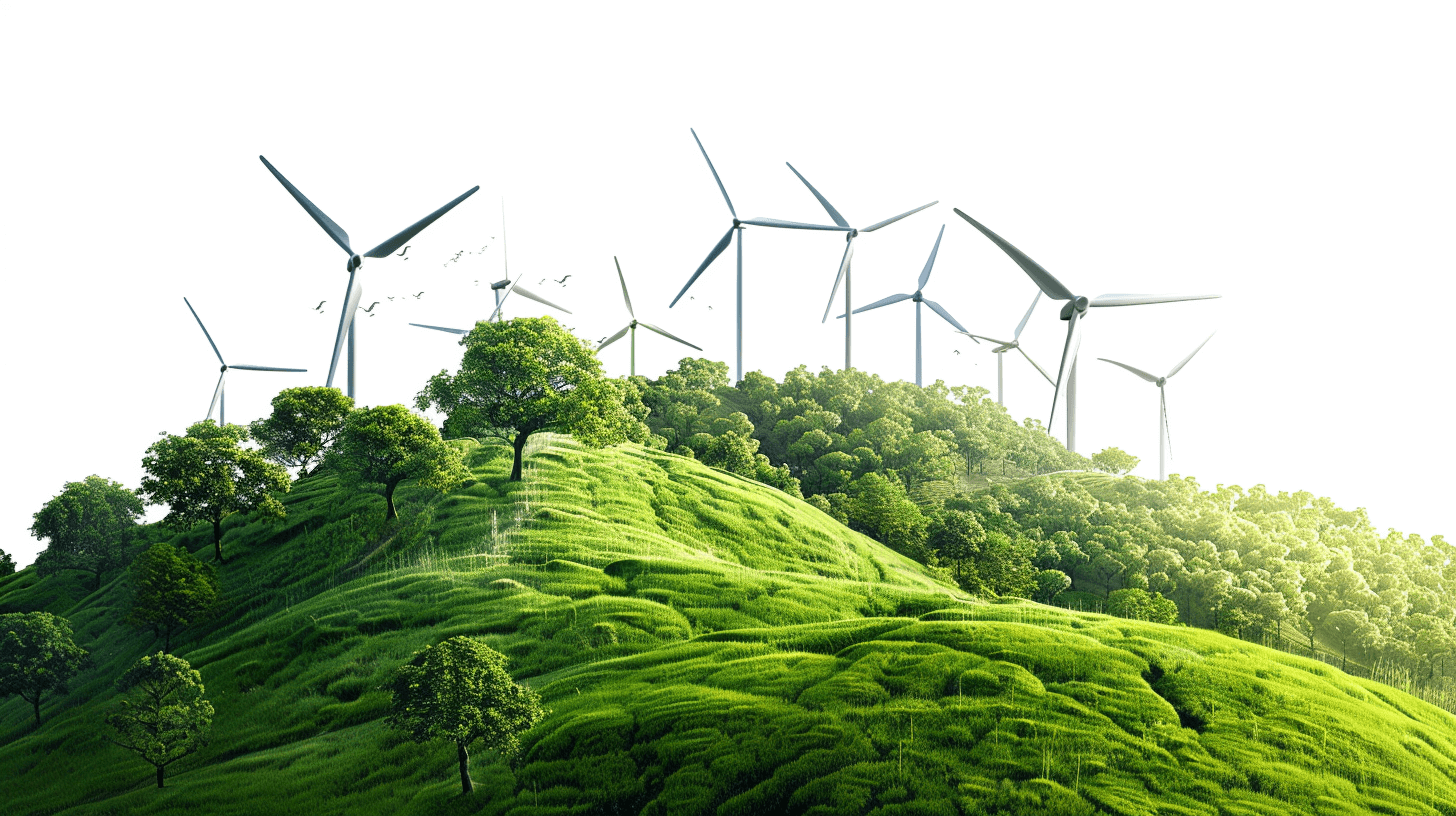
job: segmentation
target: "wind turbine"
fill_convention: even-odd
[[[967,332],[958,332],[970,337],[974,340],[985,340],[999,345],[991,351],[997,355],[998,366],[997,383],[997,403],[1004,406],[1003,393],[1004,354],[1010,350],[1016,350],[1022,354],[1050,384],[1056,385],[1052,378],[1019,346],[1019,338],[1042,294],[1039,290],[1032,303],[1021,321],[1016,328],[1012,340],[1006,341]]]
[[[233,369],[280,372],[293,372],[297,373],[306,372],[306,369],[299,369],[255,366],[251,365],[230,365],[226,364],[209,333],[188,300],[184,296],[184,302],[198,323],[218,359],[221,364],[221,371],[206,418],[211,420],[214,409],[218,411],[219,416],[218,425],[225,425],[225,379],[228,369]]]
[[[1155,384],[1159,389],[1160,401],[1159,446],[1159,480],[1166,480],[1166,454],[1171,445],[1168,429],[1165,392],[1164,388],[1167,380],[1171,378],[1189,362],[1214,335],[1210,334],[1204,341],[1164,376],[1158,377],[1126,364],[1106,358],[1097,358],[1120,367],[1147,381]]]
[[[670,304],[669,308],[675,305],[705,270],[727,247],[737,232],[736,325],[736,354],[737,380],[741,382],[743,373],[742,354],[743,322],[742,263],[743,225],[783,228],[851,232],[850,227],[837,225],[832,226],[818,225],[767,218],[739,219],[724,186],[694,130],[689,129],[698,145],[723,196],[732,216],[732,225],[711,251]]]
[[[260,159],[270,172],[308,213],[350,256],[346,268],[350,276],[335,342],[326,387],[332,387],[332,381],[346,336],[349,350],[347,374],[347,393],[351,398],[355,396],[355,371],[356,353],[354,311],[362,295],[362,285],[355,278],[364,258],[382,258],[388,256],[444,214],[479,190],[479,186],[474,187],[437,210],[361,256],[352,250],[347,233],[319,209],[261,155]]]
[[[501,307],[512,292],[517,293],[524,297],[551,307],[567,314],[572,314],[571,311],[531,292],[516,284],[525,273],[521,273],[514,282],[507,278],[490,284],[495,296],[495,308],[491,314],[490,320],[502,320]]]
[[[922,291],[930,276],[944,231],[943,224],[931,253],[918,279],[917,290],[914,294],[900,294],[889,296],[852,312],[859,313],[878,308],[882,306],[906,300],[913,300],[916,304],[916,387],[922,386],[921,303],[925,304],[962,333],[967,333],[964,327],[959,323],[940,305],[923,297]],[[842,319],[847,315],[840,315]]]
[[[1061,319],[1069,323],[1064,349],[1055,386],[1054,399],[1047,426],[1049,433],[1055,414],[1056,403],[1063,381],[1067,386],[1067,425],[1066,448],[1075,453],[1075,428],[1076,364],[1081,338],[1081,320],[1086,319],[1088,308],[1139,305],[1219,298],[1216,294],[1179,295],[1175,294],[1104,294],[1091,298],[1076,295],[1027,255],[957,208],[953,211],[977,229],[999,247],[1022,268],[1043,293],[1053,300],[1067,300],[1061,311]]]
[[[631,350],[629,376],[635,376],[635,329],[640,325],[667,338],[697,350],[702,351],[700,347],[679,338],[653,325],[637,320],[631,304],[624,278],[619,262],[615,255],[614,258],[625,304],[631,318],[631,322],[621,330],[604,341],[597,348],[598,352],[628,333],[631,332]]]
[[[851,323],[852,319],[851,284],[850,270],[854,244],[854,240],[861,232],[868,233],[889,225],[938,203],[934,201],[862,229],[849,228],[849,224],[818,190],[814,188],[792,164],[786,162],[787,166],[805,185],[825,209],[835,224],[849,229],[846,236],[846,248],[821,323],[826,322],[841,280],[845,287],[845,370],[851,369]]]

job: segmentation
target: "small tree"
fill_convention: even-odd
[[[69,623],[66,619],[46,612],[0,614],[0,696],[16,694],[32,704],[36,725],[40,724],[40,707],[43,695],[51,692],[66,693],[68,680],[82,667],[87,651],[75,645]]]
[[[397,486],[406,479],[416,479],[421,486],[447,491],[468,477],[459,451],[442,442],[439,432],[431,423],[400,405],[388,405],[356,410],[349,415],[330,452],[328,460],[345,486],[354,487],[364,484],[383,484],[385,489],[386,521],[398,517],[393,499]]]
[[[185,436],[166,435],[148,449],[142,465],[147,474],[142,480],[141,492],[149,504],[169,504],[169,512],[162,522],[176,529],[184,530],[199,522],[212,522],[215,561],[222,562],[221,521],[230,514],[257,512],[267,517],[282,519],[285,515],[284,505],[271,493],[288,491],[290,480],[285,468],[267,461],[258,451],[244,449],[239,444],[247,439],[247,430],[237,425],[218,426],[211,419],[189,426]]]
[[[0,576],[12,574],[16,571],[15,561],[12,556],[0,549]]]
[[[975,561],[986,536],[985,531],[974,514],[966,511],[951,509],[937,515],[930,524],[929,545],[937,554],[942,564],[949,564],[957,583],[969,591],[979,591],[983,588],[975,567]]]
[[[452,435],[488,435],[504,439],[514,446],[514,459],[510,480],[520,481],[524,446],[531,434],[544,431],[567,432],[588,446],[602,446],[627,441],[647,442],[648,430],[625,406],[631,385],[603,378],[594,350],[548,317],[479,323],[461,342],[466,348],[458,373],[451,375],[443,370],[432,377],[415,401],[421,411],[434,405],[448,416],[446,426]]]
[[[456,745],[463,794],[474,791],[468,767],[468,747],[477,740],[511,758],[518,749],[518,736],[545,716],[536,692],[514,682],[505,669],[507,657],[469,637],[457,636],[415,653],[411,661],[398,669],[389,685],[394,695],[386,722],[391,727],[403,731],[415,742],[446,740]]]
[[[70,482],[35,514],[30,531],[35,538],[49,540],[49,544],[36,559],[37,574],[43,577],[72,569],[94,574],[93,591],[100,589],[104,573],[125,564],[126,551],[135,534],[137,518],[143,513],[144,507],[140,498],[117,482],[93,475],[80,482]]]
[[[850,527],[867,534],[894,550],[921,563],[928,563],[931,554],[926,546],[928,521],[914,502],[908,498],[904,487],[899,480],[888,479],[877,473],[867,473],[851,485],[851,497],[846,508]]]
[[[217,605],[219,589],[216,567],[202,562],[187,551],[166,543],[157,543],[138,555],[131,567],[131,576],[135,591],[130,609],[124,621],[135,625],[149,626],[164,638],[163,651],[170,651],[170,639],[174,632],[205,618]]]
[[[1091,457],[1091,464],[1097,470],[1120,475],[1129,473],[1139,465],[1140,459],[1115,447],[1109,447]]]
[[[338,389],[314,386],[291,388],[280,391],[271,402],[273,409],[270,416],[253,422],[249,427],[252,438],[258,442],[265,457],[280,464],[299,468],[299,478],[307,475],[309,464],[322,459],[323,454],[343,427],[345,419],[354,407],[354,400]]]
[[[152,655],[141,656],[118,680],[115,687],[123,694],[131,693],[130,698],[121,700],[119,708],[104,719],[116,735],[108,741],[134,752],[155,768],[157,788],[163,787],[165,769],[171,764],[207,745],[214,712],[213,706],[202,697],[205,690],[199,673],[185,660],[162,652]]]
[[[1034,599],[1042,603],[1050,604],[1058,594],[1070,587],[1072,581],[1066,574],[1058,570],[1041,570],[1036,573],[1036,587]]]

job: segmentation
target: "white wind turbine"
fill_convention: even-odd
[[[974,340],[985,340],[999,345],[991,351],[997,355],[997,403],[1004,406],[1003,394],[1004,354],[1011,350],[1017,350],[1051,384],[1056,385],[1050,376],[1033,360],[1026,353],[1019,343],[1019,338],[1042,294],[1039,290],[1031,305],[1016,328],[1012,340],[1008,341],[965,332],[958,332],[970,337]]]
[[[489,322],[501,320],[501,308],[511,293],[518,293],[527,298],[551,307],[568,314],[573,314],[570,310],[566,309],[528,291],[522,287],[516,285],[524,273],[520,273],[515,281],[503,280],[492,284],[495,300],[495,307],[485,321]],[[423,324],[409,323],[413,326],[462,335],[468,334],[470,329],[449,328]]]
[[[1126,364],[1106,358],[1097,358],[1120,367],[1149,382],[1153,383],[1158,387],[1160,396],[1159,425],[1159,480],[1166,480],[1166,458],[1171,446],[1170,433],[1168,429],[1165,389],[1165,384],[1189,362],[1214,335],[1210,334],[1206,339],[1163,377],[1158,377]]]
[[[218,425],[225,425],[225,377],[229,369],[303,373],[307,369],[299,369],[255,366],[251,365],[231,365],[226,364],[212,338],[188,300],[184,296],[184,302],[199,325],[218,359],[221,364],[221,371],[206,418],[211,420],[214,410],[218,411]]]
[[[1054,399],[1046,429],[1050,432],[1055,414],[1056,403],[1063,381],[1067,385],[1066,448],[1075,453],[1076,365],[1081,338],[1081,321],[1085,319],[1089,308],[1154,304],[1221,297],[1215,294],[1179,295],[1175,294],[1104,294],[1092,298],[1076,295],[1031,258],[993,232],[958,209],[954,209],[955,213],[964,219],[999,247],[1016,263],[1050,299],[1067,301],[1061,311],[1061,319],[1069,322],[1068,330],[1055,388]]]
[[[736,352],[737,380],[741,382],[743,373],[742,354],[743,323],[742,262],[743,227],[747,225],[782,228],[850,232],[850,228],[846,226],[825,226],[767,218],[739,219],[723,184],[695,132],[690,129],[728,206],[732,220],[730,228],[710,252],[668,307],[675,305],[714,260],[726,249],[737,233],[736,322]]]
[[[940,305],[923,297],[922,291],[929,279],[945,228],[943,224],[931,253],[918,279],[917,290],[914,294],[899,294],[890,296],[855,310],[853,313],[860,313],[905,300],[913,300],[916,306],[916,387],[922,386],[922,376],[921,303],[925,304],[962,333],[966,333],[965,328],[959,323]],[[842,314],[840,318],[847,317]]]
[[[938,200],[861,229],[850,228],[848,223],[817,189],[791,164],[786,162],[787,166],[805,185],[825,209],[835,224],[849,229],[846,236],[846,247],[821,323],[826,322],[839,286],[842,280],[845,288],[844,308],[845,312],[845,370],[851,369],[851,330],[852,326],[851,275],[851,265],[855,238],[861,233],[873,232],[936,204]]]
[[[598,352],[630,332],[631,336],[631,344],[629,376],[635,376],[635,330],[640,325],[645,328],[686,346],[702,351],[700,347],[679,338],[658,327],[636,319],[619,262],[615,255],[614,258],[625,304],[632,321],[622,329],[602,342],[597,348]]]

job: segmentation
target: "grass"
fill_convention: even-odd
[[[0,603],[8,609],[43,609],[67,616],[94,660],[67,696],[45,702],[41,728],[31,727],[29,707],[15,696],[0,704],[0,799],[12,813],[814,813],[1110,813],[1121,814],[1456,813],[1456,718],[1407,694],[1308,660],[1203,631],[1147,624],[1028,603],[981,603],[937,582],[917,565],[777,491],[685,459],[632,446],[591,452],[560,436],[532,446],[526,481],[508,483],[509,448],[459,440],[476,481],[447,496],[401,488],[401,520],[384,526],[382,495],[340,495],[326,475],[296,484],[281,526],[229,518],[224,542],[226,613],[174,640],[175,650],[201,671],[217,715],[211,745],[171,770],[166,790],[156,790],[148,766],[103,740],[97,723],[114,700],[111,683],[135,657],[159,647],[155,638],[117,623],[127,589],[117,577],[89,596],[70,575],[37,582],[31,569],[0,579]],[[388,698],[378,687],[414,650],[456,634],[473,635],[510,656],[513,674],[539,690],[553,713],[525,737],[517,764],[476,754],[474,797],[459,797],[453,750],[404,742],[381,725]],[[211,531],[200,528],[176,539],[205,556]]]

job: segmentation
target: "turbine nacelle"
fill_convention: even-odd
[[[1085,313],[1092,302],[1085,296],[1079,296],[1067,302],[1062,308],[1060,315],[1061,320],[1070,320],[1073,312]]]
[[[362,257],[357,254],[353,254],[347,263],[346,270],[351,273],[353,272],[362,266]]]

